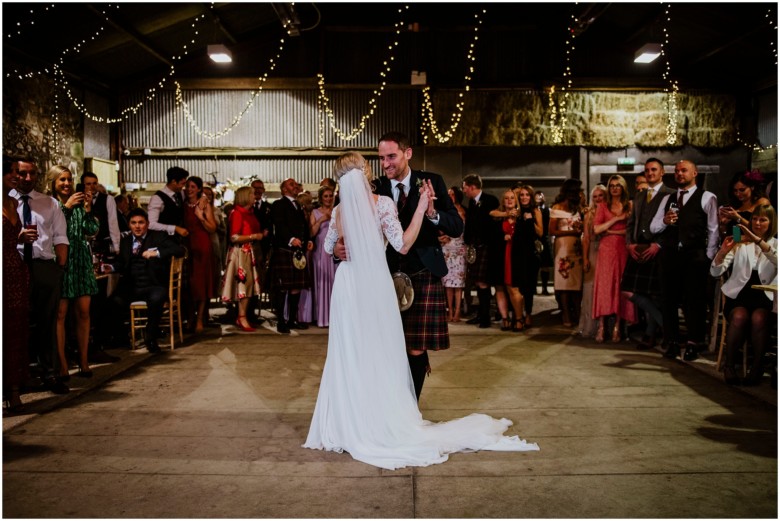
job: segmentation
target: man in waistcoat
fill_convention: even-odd
[[[118,253],[121,233],[118,225],[116,204],[113,197],[98,190],[98,178],[93,172],[86,172],[82,174],[80,179],[85,191],[92,193],[92,213],[98,219],[100,227],[96,236],[93,242],[93,252],[101,254]]]
[[[122,276],[119,285],[112,298],[112,314],[114,321],[111,328],[122,329],[122,319],[127,313],[131,301],[142,300],[147,302],[147,321],[144,338],[147,349],[152,353],[161,352],[157,341],[160,332],[159,327],[165,302],[167,301],[170,275],[170,261],[172,257],[180,257],[184,255],[184,247],[164,232],[150,230],[147,214],[143,209],[138,208],[129,212],[129,225],[132,232],[120,241],[120,252],[114,265],[110,267],[105,267],[106,271],[119,272]]]
[[[658,329],[662,324],[661,301],[661,290],[658,254],[661,249],[660,236],[650,231],[650,224],[656,214],[665,195],[676,192],[663,184],[664,165],[659,159],[651,158],[646,161],[643,176],[648,184],[646,189],[637,191],[633,203],[633,210],[630,214],[627,223],[626,243],[629,256],[621,284],[621,290],[632,293],[631,301],[645,312],[647,328],[637,349],[651,349],[656,344]]]
[[[693,161],[681,160],[675,166],[675,181],[678,187],[676,193],[665,195],[649,227],[652,234],[660,234],[660,263],[663,305],[664,342],[667,346],[664,357],[675,358],[680,354],[682,339],[679,331],[678,308],[682,303],[687,329],[687,341],[683,358],[689,361],[698,357],[698,345],[704,342],[706,329],[707,287],[710,263],[718,248],[718,228],[717,199],[715,195],[696,186],[697,168]]]
[[[167,182],[165,186],[151,197],[148,206],[148,226],[150,230],[167,232],[171,236],[175,234],[179,238],[187,237],[189,233],[187,229],[183,227],[184,213],[184,202],[182,191],[190,174],[182,168],[174,166],[168,169],[166,174]]]
[[[294,259],[302,254],[305,260],[305,252],[313,250],[313,243],[309,237],[309,224],[302,209],[296,199],[297,191],[297,182],[289,177],[280,186],[282,197],[272,204],[271,209],[274,227],[274,236],[273,253],[270,266],[271,288],[275,295],[275,312],[277,319],[277,329],[279,333],[289,334],[291,329],[307,329],[308,325],[297,322],[300,291],[311,286],[311,282],[308,268],[300,269],[294,266]],[[284,319],[286,308],[288,319]]]

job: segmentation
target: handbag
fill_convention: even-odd
[[[392,278],[397,298],[400,311],[405,311],[412,306],[414,299],[414,291],[411,280],[408,275],[400,271],[398,271],[392,274]]]
[[[542,241],[538,239],[537,238],[534,242],[535,254],[537,255],[541,255],[544,249],[544,247]]]
[[[469,245],[468,245],[466,249],[466,253],[465,257],[468,264],[473,264],[476,260],[477,255],[476,250],[473,246]]]

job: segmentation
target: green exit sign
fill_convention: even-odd
[[[617,164],[621,166],[634,165],[635,163],[635,158],[631,157],[624,157],[622,158],[618,158],[618,160]]]

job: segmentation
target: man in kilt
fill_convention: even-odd
[[[435,192],[436,199],[427,211],[418,236],[409,252],[402,256],[391,247],[387,247],[387,260],[391,272],[402,271],[410,277],[414,291],[414,299],[410,308],[401,314],[409,363],[418,400],[420,396],[426,374],[431,373],[427,351],[449,349],[449,336],[446,318],[446,298],[441,279],[448,272],[439,240],[439,230],[451,237],[458,237],[463,232],[463,222],[447,193],[447,187],[442,177],[434,173],[412,170],[408,163],[412,156],[412,149],[408,138],[401,133],[391,132],[381,136],[378,147],[379,158],[384,175],[376,181],[376,193],[393,198],[397,205],[399,221],[405,230],[410,224],[418,202],[420,185],[426,180],[430,180]]]
[[[291,329],[305,329],[309,326],[297,322],[298,308],[301,290],[310,287],[311,283],[308,269],[300,269],[294,266],[294,260],[302,254],[305,260],[305,252],[313,250],[313,243],[309,239],[309,225],[301,208],[295,198],[297,183],[290,177],[280,185],[282,197],[272,204],[271,211],[274,227],[273,251],[270,263],[271,290],[275,296],[275,311],[277,318],[277,332],[289,334]],[[285,306],[287,310],[288,320],[285,320]]]
[[[478,324],[478,328],[489,328],[491,324],[490,310],[491,296],[491,287],[490,272],[503,278],[503,270],[495,267],[495,261],[503,258],[495,259],[496,255],[503,256],[503,250],[497,247],[496,233],[500,231],[500,227],[489,213],[500,206],[497,197],[482,191],[482,180],[478,174],[468,174],[463,181],[463,194],[470,199],[469,205],[466,210],[466,221],[464,237],[464,242],[476,250],[476,260],[468,266],[468,276],[471,282],[476,285],[479,304],[477,316],[467,321],[468,324]],[[501,247],[503,247],[503,233],[499,238]]]
[[[660,270],[657,255],[660,250],[659,234],[653,234],[650,230],[650,225],[664,196],[676,192],[662,183],[664,165],[659,159],[651,158],[645,162],[644,174],[649,188],[637,192],[633,202],[633,210],[628,217],[626,240],[629,256],[621,284],[621,290],[632,294],[631,299],[645,314],[647,327],[641,341],[637,346],[638,349],[648,349],[654,346],[659,335],[658,328],[662,326]]]

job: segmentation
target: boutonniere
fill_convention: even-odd
[[[418,188],[418,189],[423,186],[424,182],[424,179],[420,178],[418,178],[415,183]]]
[[[477,201],[476,204],[476,205],[478,208],[481,207],[481,201]]]

